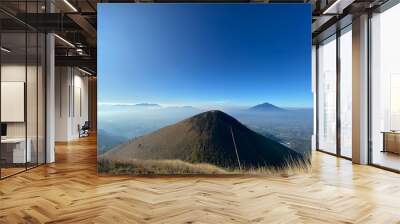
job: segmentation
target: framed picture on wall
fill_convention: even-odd
[[[279,172],[289,169],[302,171],[308,168],[310,156],[313,112],[310,74],[311,70],[311,10],[309,5],[257,4],[99,4],[98,13],[98,80],[99,84],[98,133],[98,172],[105,173],[141,175],[222,174],[255,173],[260,174]]]

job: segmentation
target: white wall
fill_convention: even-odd
[[[88,121],[88,77],[86,76],[81,76],[82,72],[81,74],[80,72],[78,76],[75,72],[74,81],[74,91],[75,89],[74,96],[74,108],[72,108],[73,115],[73,119],[71,120],[72,124],[71,124],[73,128],[72,128],[71,132],[72,136],[77,137],[79,137],[78,127],[77,129],[78,124],[83,125],[85,121]],[[74,112],[75,109],[75,114]]]
[[[69,68],[65,67],[56,67],[55,70],[55,114],[54,112],[55,118],[55,141],[68,141],[68,135],[69,130],[68,120],[69,112],[68,110],[69,106],[68,102],[69,98],[68,94],[68,90],[70,83]]]
[[[83,125],[88,119],[88,77],[84,76],[84,74],[75,68],[69,67],[56,67],[55,97],[55,121],[56,125],[55,138],[56,141],[70,141],[79,138],[78,125]]]

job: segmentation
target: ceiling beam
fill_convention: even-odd
[[[68,14],[67,16],[85,31],[88,35],[90,37],[94,39],[96,38],[97,34],[96,34],[97,32],[96,28],[95,28],[90,24],[86,18],[79,14]]]
[[[97,61],[95,57],[87,56],[55,56],[55,65],[58,66],[70,66],[85,67],[89,68],[93,71],[96,71],[97,63]]]

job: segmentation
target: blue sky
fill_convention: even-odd
[[[167,105],[180,105],[203,106],[211,105],[248,106],[268,102],[284,107],[312,107],[311,78],[311,9],[309,4],[98,4],[98,65],[99,103],[155,103]]]

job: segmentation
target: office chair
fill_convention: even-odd
[[[85,121],[84,126],[83,124],[80,128],[80,125],[78,125],[79,133],[79,138],[83,137],[87,137],[89,135],[89,131],[90,127],[89,121]]]

